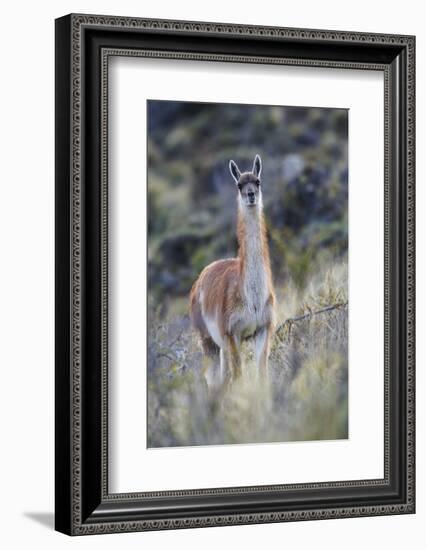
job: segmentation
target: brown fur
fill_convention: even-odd
[[[225,337],[227,324],[234,304],[241,300],[239,289],[238,281],[241,270],[239,258],[216,261],[205,268],[191,289],[190,299],[191,307],[191,316],[193,325],[200,333],[202,340],[210,340],[208,346],[212,345],[218,348],[210,336],[205,325],[201,312],[201,308],[199,304],[199,293],[201,288],[208,289],[205,293],[205,298],[204,305],[206,314],[214,315],[216,308],[223,313],[220,322],[221,335]]]

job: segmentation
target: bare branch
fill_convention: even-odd
[[[316,311],[312,311],[306,314],[296,317],[286,319],[285,321],[278,326],[275,332],[277,334],[286,327],[291,327],[292,324],[305,320],[310,319],[315,316],[321,314],[337,309],[343,308],[348,305],[348,301],[344,302],[331,305]]]

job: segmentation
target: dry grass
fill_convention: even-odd
[[[203,358],[199,348],[196,335],[192,332],[187,315],[174,315],[161,323],[158,315],[150,314],[148,389],[148,446],[153,447],[336,439],[348,438],[347,332],[347,306],[330,311],[287,324],[275,336],[270,356],[268,381],[260,379],[256,371],[251,345],[245,344],[243,352],[244,366],[242,379],[234,382],[220,402],[208,389],[202,374]],[[340,263],[317,272],[302,290],[290,282],[278,290],[278,319],[282,321],[316,311],[328,305],[347,301],[347,263]]]

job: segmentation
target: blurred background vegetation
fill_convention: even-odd
[[[148,310],[149,338],[148,361],[148,443],[150,447],[167,446],[345,438],[348,434],[347,421],[347,307],[342,307],[286,325],[275,337],[270,364],[271,376],[268,384],[260,386],[252,366],[252,353],[249,347],[245,350],[246,376],[228,395],[219,409],[212,406],[201,375],[202,357],[188,319],[188,294],[193,283],[203,268],[213,260],[236,256],[236,188],[228,169],[229,159],[234,159],[242,171],[250,170],[256,153],[262,157],[262,190],[274,280],[277,296],[278,323],[331,305],[347,303],[348,195],[348,112],[342,109],[220,104],[149,100],[148,105]]]

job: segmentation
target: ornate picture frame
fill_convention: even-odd
[[[166,529],[414,513],[415,509],[414,297],[415,103],[415,37],[409,36],[118,17],[71,14],[56,20],[56,359],[55,376],[56,530],[71,535],[78,535]],[[108,61],[111,56],[126,56],[300,66],[382,71],[384,78],[384,198],[384,294],[385,304],[384,327],[384,475],[383,479],[272,485],[132,493],[110,493],[108,489],[108,240]]]

